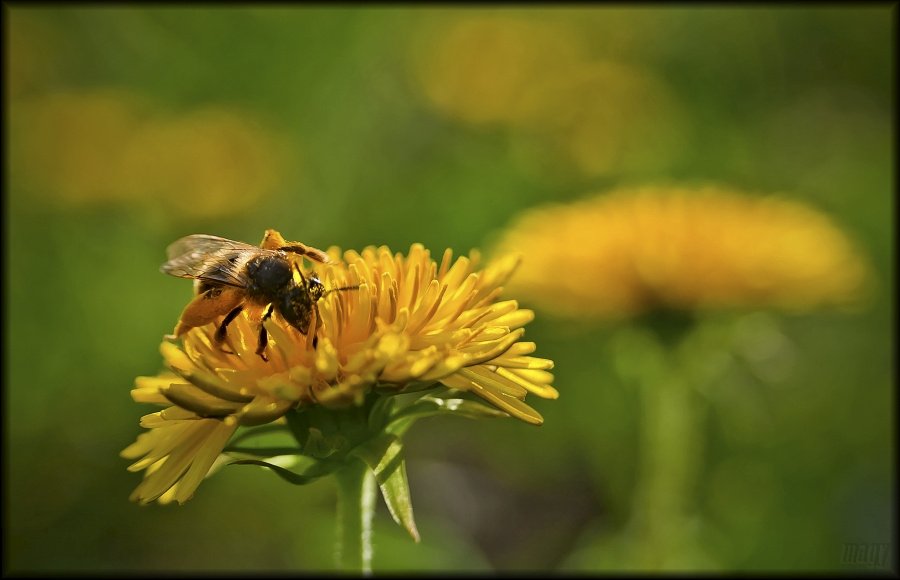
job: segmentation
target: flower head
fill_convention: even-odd
[[[257,354],[259,332],[253,315],[242,314],[229,325],[225,347],[216,345],[214,324],[193,328],[184,335],[182,347],[165,341],[160,348],[170,371],[157,377],[139,377],[133,396],[136,401],[166,405],[165,410],[143,417],[142,426],[151,429],[121,453],[125,458],[139,459],[129,469],[146,470],[144,479],[131,498],[143,502],[189,499],[237,429],[279,421],[294,410],[311,409],[339,411],[361,407],[373,394],[377,397],[419,391],[440,383],[454,390],[472,392],[504,413],[539,426],[543,418],[523,401],[528,393],[555,399],[558,392],[550,385],[552,361],[531,357],[536,344],[521,341],[524,325],[533,319],[532,311],[519,309],[515,300],[497,301],[503,285],[520,261],[512,255],[478,271],[478,253],[452,261],[449,249],[439,265],[421,245],[415,243],[406,257],[385,247],[345,252],[340,263],[340,251],[334,247],[327,253],[336,264],[325,266],[320,279],[330,291],[318,301],[316,319],[305,336],[276,314],[263,323],[269,337],[265,360]],[[444,406],[447,410],[460,404],[456,402]]]
[[[776,197],[757,197],[711,188],[697,190],[646,187],[597,196],[567,205],[554,205],[527,211],[501,236],[498,251],[521,251],[529,258],[508,288],[535,305],[564,315],[599,318],[633,315],[656,308],[683,309],[762,307],[806,309],[827,305],[848,304],[858,300],[869,273],[865,263],[850,241],[825,215],[798,202]]]

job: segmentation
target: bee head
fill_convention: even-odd
[[[295,285],[291,288],[282,294],[281,299],[278,304],[278,309],[281,314],[288,323],[298,329],[301,333],[307,334],[310,324],[312,311],[315,307],[314,299],[308,289],[303,285]]]

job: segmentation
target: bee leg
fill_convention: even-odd
[[[268,362],[268,360],[264,353],[264,351],[268,343],[268,333],[265,328],[263,323],[271,317],[274,309],[272,304],[269,304],[266,308],[260,322],[258,345],[256,352],[264,361]]]
[[[233,321],[238,316],[242,310],[242,306],[239,305],[230,311],[225,317],[220,325],[217,329],[214,335],[215,342],[220,345],[225,342],[227,334],[227,325]],[[228,352],[229,354],[233,354],[233,352],[223,350],[224,352]]]
[[[318,341],[318,337],[317,333],[322,324],[317,306],[314,301],[313,308],[313,312],[315,316],[315,322],[313,331],[314,335],[312,341],[313,350],[316,349]]]

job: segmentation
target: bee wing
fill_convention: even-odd
[[[246,262],[246,258],[253,255],[275,253],[256,246],[214,236],[198,234],[185,237],[171,244],[167,249],[168,261],[160,267],[160,271],[167,274],[178,277],[200,279],[238,287],[246,287],[248,280],[240,271],[241,266]]]

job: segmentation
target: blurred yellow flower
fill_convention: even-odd
[[[226,350],[214,345],[215,324],[194,328],[184,335],[182,348],[165,341],[160,348],[171,373],[137,379],[134,400],[168,406],[165,410],[145,416],[141,425],[151,429],[121,453],[124,458],[138,459],[129,470],[146,470],[144,479],[131,498],[143,502],[187,501],[239,426],[254,426],[278,420],[291,410],[314,405],[335,410],[361,404],[368,393],[398,394],[441,384],[462,391],[469,391],[516,418],[535,425],[543,423],[540,414],[523,402],[528,393],[553,400],[559,393],[551,386],[553,361],[528,356],[535,350],[535,343],[521,341],[524,325],[533,319],[532,311],[519,309],[515,300],[497,301],[503,285],[520,261],[516,255],[502,259],[478,271],[478,253],[452,261],[449,249],[438,266],[423,247],[415,243],[406,257],[384,247],[344,252],[344,262],[324,267],[321,279],[328,289],[359,285],[358,290],[330,292],[318,301],[319,330],[305,336],[275,315],[264,324],[271,337],[267,349],[268,363],[256,354],[258,332],[245,312],[228,327]],[[340,251],[333,247],[328,254],[338,263]]]
[[[517,117],[522,94],[538,79],[557,74],[581,61],[584,50],[577,35],[568,27],[528,19],[503,16],[475,16],[457,19],[448,25],[443,24],[434,30],[427,26],[423,28],[411,53],[414,59],[414,72],[427,98],[439,109],[469,122],[511,121]]]
[[[168,216],[191,218],[235,215],[257,204],[280,183],[285,145],[264,131],[245,115],[236,111],[212,107],[177,116],[166,116],[159,113],[141,95],[114,89],[58,93],[15,103],[11,108],[14,177],[36,193],[74,205],[102,202],[135,202],[153,208],[161,208]]]
[[[513,156],[527,172],[558,164],[565,174],[606,175],[635,171],[656,171],[666,168],[690,148],[689,125],[686,112],[663,79],[642,68],[605,59],[589,59],[578,28],[564,20],[549,22],[520,17],[479,15],[459,18],[442,26],[423,26],[413,53],[415,76],[428,103],[444,114],[471,123],[498,123],[511,129]]]
[[[191,218],[237,215],[257,205],[278,186],[282,178],[282,167],[286,151],[286,143],[263,131],[259,124],[242,114],[224,108],[208,107],[171,119],[161,118],[143,125],[128,143],[121,155],[124,177],[132,194],[143,199],[156,199],[175,215]]]
[[[825,215],[800,203],[777,197],[756,197],[714,188],[698,189],[644,187],[597,196],[566,205],[545,206],[525,212],[504,232],[496,247],[499,252],[520,251],[528,257],[509,288],[528,303],[563,315],[595,318],[628,316],[656,308],[682,309],[772,307],[804,310],[826,305],[851,304],[861,298],[870,270],[850,241]]]

